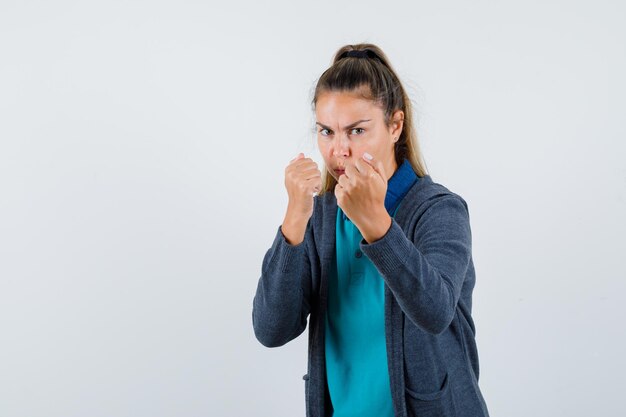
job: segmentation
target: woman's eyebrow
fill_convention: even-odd
[[[344,130],[348,130],[353,128],[359,124],[362,123],[371,121],[371,119],[363,119],[350,124],[345,127]],[[319,126],[325,129],[333,131],[331,130],[333,129],[319,122],[316,122]]]

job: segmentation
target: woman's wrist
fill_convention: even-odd
[[[295,213],[288,209],[280,229],[290,245],[297,245],[303,242],[306,228],[309,218],[297,212]]]
[[[363,237],[368,244],[375,242],[385,236],[392,224],[392,220],[386,210],[383,210],[376,214],[371,215],[364,221],[363,225],[359,228]]]

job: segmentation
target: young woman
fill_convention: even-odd
[[[471,309],[475,276],[471,252],[471,235],[467,205],[463,199],[427,176],[417,145],[409,98],[383,52],[373,44],[343,46],[336,54],[333,63],[318,80],[313,101],[316,116],[317,142],[325,164],[322,174],[313,160],[300,154],[285,167],[285,184],[289,198],[285,218],[264,258],[253,306],[253,326],[257,339],[267,347],[281,346],[303,333],[309,317],[308,373],[304,376],[307,417],[484,416],[489,415],[478,385],[479,367]]]

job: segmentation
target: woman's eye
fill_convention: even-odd
[[[355,128],[351,129],[351,134],[358,135],[362,134],[364,131],[364,129],[362,128]]]
[[[327,129],[323,128],[319,130],[319,132],[322,136],[326,136],[330,135],[330,131]]]

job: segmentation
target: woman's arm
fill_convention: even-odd
[[[446,196],[433,203],[422,215],[416,226],[414,241],[409,240],[397,222],[393,220],[390,228],[382,238],[370,244],[362,241],[361,249],[376,266],[404,312],[411,321],[429,333],[438,334],[444,331],[453,319],[471,257],[471,232],[469,222],[469,215],[464,201],[459,196]]]
[[[310,307],[311,281],[311,269],[306,240],[294,246],[288,243],[280,227],[271,247],[266,253],[262,264],[262,274],[259,280],[253,303],[253,311],[252,316],[254,331],[257,338],[262,344],[268,347],[277,347],[285,344],[300,335],[305,330]]]
[[[306,327],[306,322],[310,309],[311,281],[311,265],[307,248],[314,248],[312,238],[310,218],[313,214],[315,203],[314,195],[321,189],[321,174],[315,162],[301,153],[296,158],[292,159],[285,169],[285,185],[289,197],[289,201],[284,221],[278,230],[271,248],[267,251],[262,264],[262,272],[253,302],[253,325],[256,337],[265,346],[274,347],[283,345],[301,334]]]

